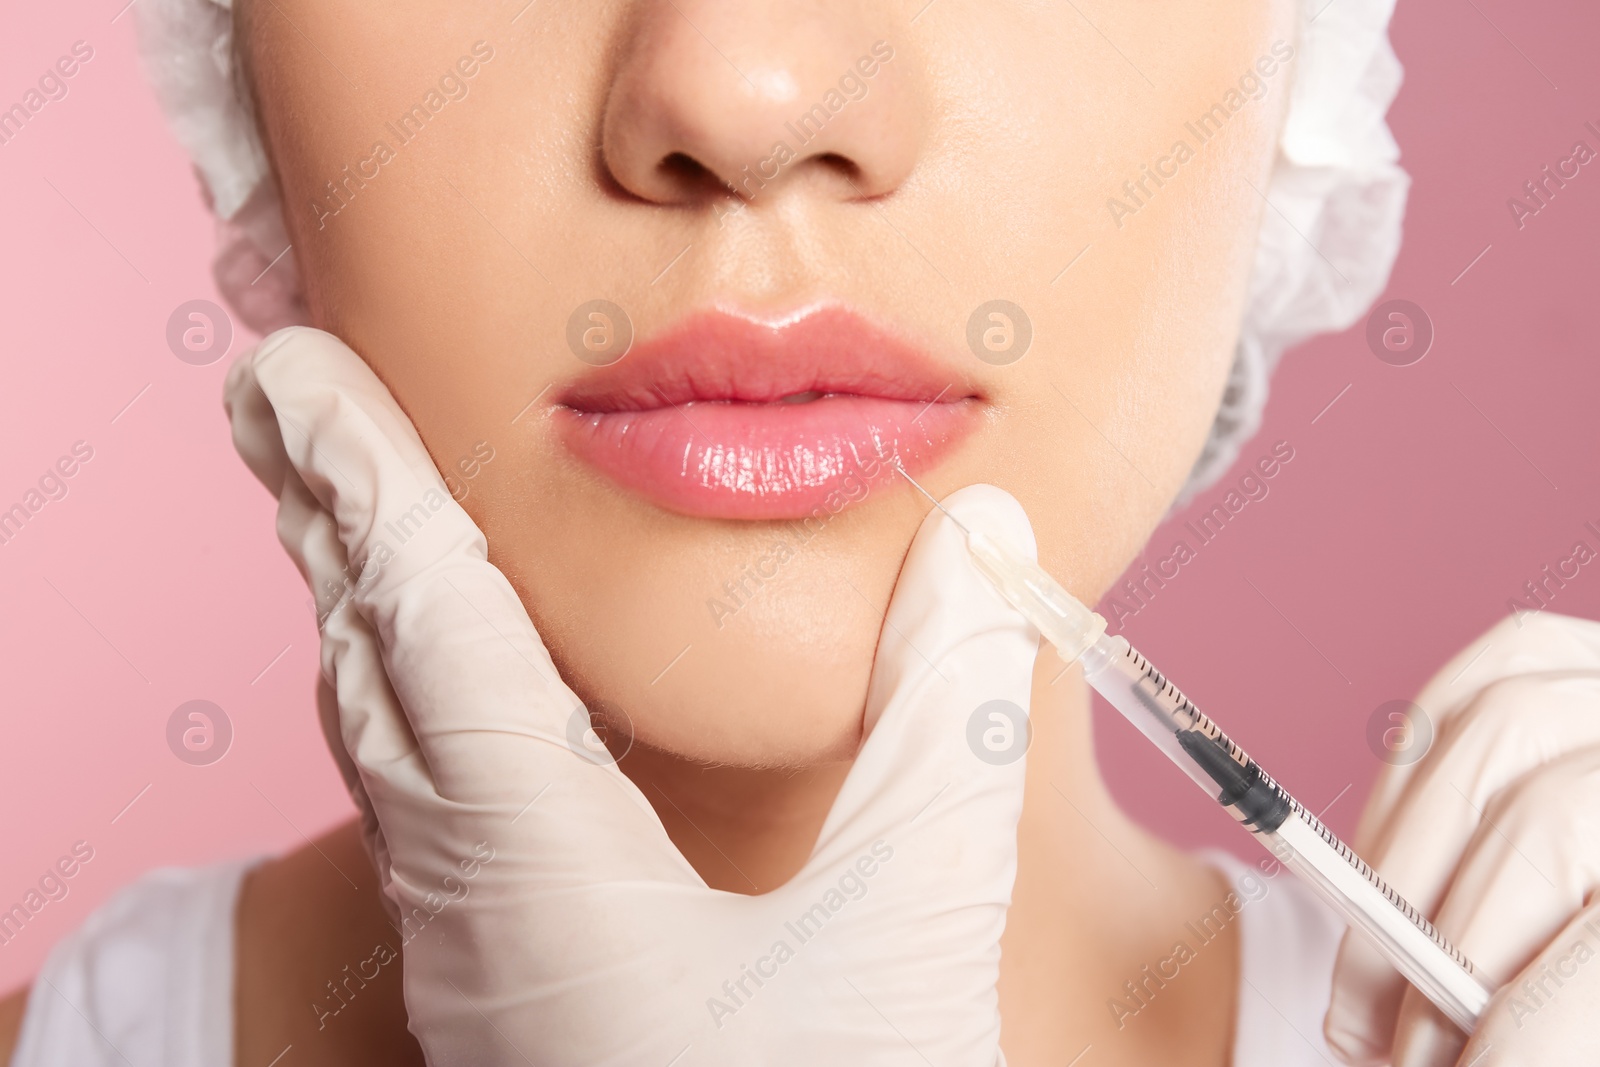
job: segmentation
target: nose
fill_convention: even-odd
[[[883,196],[900,186],[915,166],[922,145],[925,102],[916,90],[908,56],[896,47],[889,18],[874,16],[875,4],[863,0],[747,2],[723,0],[642,0],[606,99],[601,143],[604,165],[618,184],[634,196],[654,203],[683,205],[714,200],[732,192],[752,204],[797,186],[840,201]]]

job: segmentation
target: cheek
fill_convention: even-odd
[[[1210,430],[1232,360],[1263,212],[1278,131],[1293,75],[1283,70],[1261,99],[1245,101],[1207,141],[1196,137],[1190,122],[1219,102],[1276,39],[1293,40],[1293,13],[1283,5],[1268,6],[1208,24],[1142,33],[1144,54],[1170,54],[1159,34],[1197,32],[1207,47],[1169,47],[1180,60],[1163,68],[1159,95],[1118,91],[1131,71],[1100,70],[1061,88],[1061,98],[1033,111],[1037,123],[1010,135],[1033,150],[999,154],[1008,162],[989,179],[1007,194],[978,209],[1002,213],[986,227],[1011,235],[1009,264],[991,267],[1032,320],[1035,345],[1023,359],[999,370],[995,388],[1003,409],[978,478],[1003,485],[1023,502],[1034,522],[1042,560],[1088,602],[1094,603],[1139,549],[1185,481]],[[1193,153],[1158,185],[1146,175],[1183,140]],[[1124,185],[1144,179],[1134,213],[1113,215],[1108,202],[1134,203]],[[1141,40],[1140,27],[1128,25],[1124,39]],[[1042,53],[1018,64],[1043,69]]]

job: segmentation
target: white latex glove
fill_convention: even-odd
[[[230,371],[226,397],[240,454],[279,500],[279,535],[315,590],[350,588],[323,624],[322,669],[336,696],[338,743],[357,803],[371,813],[369,840],[386,894],[407,934],[403,968],[410,1025],[433,1065],[919,1064],[994,1066],[1000,1053],[996,984],[1000,938],[1014,878],[1024,762],[986,763],[969,746],[969,721],[990,700],[1027,708],[1038,635],[972,569],[955,526],[935,511],[912,544],[888,611],[869,689],[866,740],[803,871],[781,889],[757,898],[710,890],[670,842],[647,800],[613,763],[568,740],[581,701],[563,684],[511,585],[487,560],[485,538],[453,501],[411,424],[367,366],[334,336],[304,327],[276,332]],[[1032,531],[1019,505],[999,489],[976,485],[951,496],[947,506],[969,526],[989,529],[1032,553]],[[392,555],[376,547],[404,527],[412,534]]]
[[[1444,667],[1415,701],[1432,720],[1436,741],[1423,760],[1382,773],[1356,835],[1356,849],[1472,960],[1491,989],[1500,986],[1470,1042],[1354,933],[1347,934],[1340,952],[1325,1030],[1331,1046],[1349,1063],[1403,1067],[1514,1067],[1600,1064],[1600,905],[1593,896],[1600,883],[1600,623],[1541,613],[1503,621]]]

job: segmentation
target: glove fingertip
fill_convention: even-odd
[[[337,341],[332,335],[313,327],[298,325],[278,329],[262,339],[247,359],[258,368],[271,359],[289,343],[303,337],[324,337]]]
[[[289,464],[272,407],[255,374],[253,356],[247,355],[232,364],[225,378],[223,403],[235,449],[255,477],[276,497],[280,496]]]
[[[975,484],[951,494],[925,518],[907,554],[888,609],[886,634],[904,638],[928,657],[937,649],[960,643],[963,637],[1021,620],[970,560],[964,529],[1003,539],[1015,549],[1033,559],[1036,549],[1032,528],[1022,507],[1009,493],[992,485]]]
[[[961,527],[1004,538],[1019,552],[1034,553],[1034,538],[1024,510],[1012,496],[997,487],[979,484],[960,489],[925,518],[909,550],[886,614],[869,693],[867,722],[870,727],[895,695],[931,675],[946,685],[971,687],[973,699],[1002,697],[1025,709],[1031,689],[1032,664],[1037,653],[1037,633],[998,593],[970,559]]]
[[[1021,504],[1008,492],[994,485],[979,483],[959,489],[941,501],[941,506],[948,515],[974,532],[983,532],[1004,542],[1030,560],[1037,558],[1037,545],[1031,522]]]
[[[1030,560],[1036,558],[1036,544],[1032,527],[1020,503],[1006,491],[988,484],[973,484],[950,494],[925,518],[907,554],[890,607],[891,619],[910,626],[933,609],[955,606],[982,613],[992,610],[1009,612],[997,592],[971,561],[965,531],[980,532],[1004,543]]]

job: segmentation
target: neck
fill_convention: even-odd
[[[636,743],[619,765],[649,800],[674,844],[712,889],[759,895],[781,886],[802,868],[819,834],[828,811],[851,766],[850,761],[828,762],[800,768],[758,769],[698,764]]]

